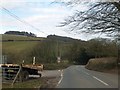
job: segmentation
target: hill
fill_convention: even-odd
[[[82,42],[84,42],[84,41],[77,39],[72,39],[74,38],[60,36],[54,35],[48,35],[47,38],[49,39],[53,39],[58,41],[67,42],[76,42],[74,41],[79,42],[81,41]]]
[[[46,38],[38,37],[31,37],[19,35],[14,35],[6,34],[2,34],[2,41],[37,41],[44,40]]]
[[[21,31],[22,32],[18,31],[8,31],[3,34],[17,35],[28,36],[32,37],[36,37],[36,35],[30,32],[29,34],[29,32]]]

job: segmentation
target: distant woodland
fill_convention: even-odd
[[[34,33],[22,31],[21,32],[19,31],[8,31],[3,34],[5,34],[18,35],[26,36],[31,37],[36,37],[36,35]]]

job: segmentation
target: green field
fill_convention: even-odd
[[[2,40],[42,40],[46,38],[38,37],[30,37],[18,35],[14,35],[2,34]]]
[[[38,42],[39,41],[34,42],[28,41],[19,41],[21,42],[17,41],[15,42],[3,42],[2,45],[3,52],[7,52],[10,53],[8,52],[13,53],[21,53],[25,51],[31,50]]]
[[[2,35],[2,40],[17,40],[15,41],[10,41],[2,42],[2,51],[3,55],[7,55],[8,59],[8,60],[13,62],[18,63],[22,62],[23,58],[24,59],[29,60],[27,62],[30,62],[30,60],[27,59],[30,59],[32,60],[32,56],[30,57],[28,57],[31,52],[34,48],[34,46],[35,48],[37,44],[41,42],[42,41],[34,41],[35,40],[43,40],[46,38],[41,38],[27,37],[23,36],[11,35]],[[23,40],[24,41],[19,41],[19,40]],[[34,40],[32,41],[30,40]]]

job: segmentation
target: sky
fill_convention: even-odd
[[[64,19],[71,15],[75,12],[75,10],[79,9],[83,10],[83,11],[87,9],[88,7],[81,4],[79,7],[72,8],[62,4],[63,3],[58,2],[56,3],[52,3],[56,0],[8,0],[0,0],[0,34],[2,34],[6,32],[7,31],[24,31],[31,32],[35,34],[39,37],[45,37],[48,35],[56,35],[69,37],[79,39],[86,40],[90,39],[95,35],[88,35],[81,33],[77,34],[77,33],[68,32],[66,29],[68,28],[61,27],[57,27],[60,23],[64,21]],[[16,16],[21,20],[24,22],[21,22],[14,17]],[[1,8],[4,8],[8,10],[9,12],[6,11]],[[13,15],[9,15],[9,13],[13,13],[11,14]],[[25,22],[23,21],[27,22],[27,24],[23,23]]]

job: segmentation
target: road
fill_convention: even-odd
[[[60,77],[61,73],[61,71],[59,70],[45,70],[37,72],[42,74],[42,77]],[[29,77],[35,77],[36,78],[40,76],[38,75],[29,75]]]
[[[61,78],[59,82],[58,83],[57,89],[58,88],[118,88],[118,75],[105,73],[98,72],[86,69],[85,68],[84,66],[76,65],[72,66],[71,66],[63,71],[61,74]]]
[[[42,77],[60,77],[61,73],[61,71],[59,70],[44,70],[44,71],[40,73],[42,73]]]

